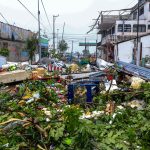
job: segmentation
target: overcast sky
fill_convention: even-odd
[[[71,40],[74,40],[75,46],[75,51],[83,49],[76,46],[80,40],[81,42],[85,39],[85,35],[80,34],[85,34],[90,28],[88,27],[94,23],[94,19],[98,17],[100,11],[103,10],[116,9],[127,8],[132,7],[136,2],[137,4],[137,0],[83,0],[43,0],[51,25],[50,27],[47,21],[43,10],[42,5],[40,5],[42,23],[44,24],[44,28],[42,25],[42,32],[46,32],[51,39],[52,37],[52,21],[53,15],[55,15],[59,14],[59,16],[56,20],[56,29],[59,29],[59,37],[61,37],[64,21],[66,25],[64,37],[69,44],[70,47]],[[33,31],[37,31],[38,27],[37,22],[21,5],[17,0],[0,0],[0,11],[8,21],[10,24],[14,24],[17,26],[24,28],[29,29]],[[37,16],[37,1],[39,0],[20,0],[33,14]],[[92,42],[96,40],[96,36],[95,35],[96,31],[94,31],[87,35],[86,34],[87,40]],[[5,21],[0,15],[0,21],[5,22]]]

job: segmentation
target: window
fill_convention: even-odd
[[[113,27],[112,30],[112,34],[116,33],[115,32],[115,27]]]
[[[124,24],[124,32],[131,32],[131,25],[129,24]]]
[[[148,30],[150,30],[150,23],[148,26]]]
[[[8,43],[7,42],[3,42],[3,48],[7,48],[6,49],[8,48]]]
[[[136,10],[133,14],[133,19],[136,19],[137,17],[137,12]]]
[[[118,32],[123,32],[123,24],[118,24]]]
[[[138,31],[141,32],[146,32],[146,25],[139,25],[139,30]],[[133,32],[137,32],[137,25],[138,24],[134,24],[133,27]]]
[[[149,12],[150,10],[150,3],[149,5]]]
[[[144,7],[142,7],[139,12],[139,16],[140,15],[144,14]]]

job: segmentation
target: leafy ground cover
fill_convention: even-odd
[[[125,85],[121,88],[112,92],[102,92],[95,96],[93,104],[84,104],[68,105],[65,96],[67,91],[65,85],[51,81],[29,81],[11,88],[1,87],[0,98],[0,149],[3,150],[131,150],[149,150],[150,148],[150,83],[143,83],[139,89],[134,90],[127,85]],[[135,106],[133,107],[127,103],[135,99],[142,100],[145,102],[141,109]],[[110,111],[106,110],[109,106]],[[113,103],[113,109],[111,109],[112,105]]]

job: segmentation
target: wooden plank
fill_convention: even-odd
[[[15,70],[17,71],[5,72],[0,73],[0,83],[10,83],[14,82],[21,81],[28,79],[31,79],[31,72],[28,72],[24,70]]]

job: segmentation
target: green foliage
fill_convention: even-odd
[[[81,65],[85,65],[89,64],[90,60],[89,58],[82,58],[79,64],[79,65],[83,66]]]
[[[131,91],[127,93],[122,91],[110,92],[108,98],[116,99],[118,105],[120,105],[127,100],[127,101],[134,97],[141,98],[146,101],[146,107],[142,110],[138,110],[135,108],[131,108],[127,106],[122,109],[116,108],[115,112],[111,115],[102,114],[101,116],[94,118],[84,119],[80,117],[87,112],[95,110],[105,110],[106,105],[107,101],[107,94],[101,94],[93,99],[95,103],[96,101],[96,106],[91,105],[87,108],[84,107],[84,109],[78,105],[68,105],[65,103],[63,103],[58,99],[56,91],[52,90],[52,92],[45,87],[53,86],[54,81],[43,82],[41,81],[34,81],[30,82],[26,82],[20,85],[15,89],[18,93],[15,96],[5,92],[0,91],[0,149],[10,149],[14,150],[33,149],[39,149],[39,146],[45,149],[68,150],[131,150],[141,150],[150,150],[150,102],[149,91],[150,83],[144,83],[139,91]],[[40,92],[40,97],[36,99],[31,103],[26,103],[23,105],[19,105],[20,100],[22,100],[24,95],[27,91],[36,92]],[[3,123],[13,118],[28,121],[25,124],[20,121],[16,121],[9,123]],[[46,115],[44,110],[41,108],[46,108],[46,110],[50,115]],[[63,86],[58,84],[54,84],[61,89]],[[126,94],[129,98],[124,98]],[[27,99],[25,102],[29,100]]]
[[[29,52],[29,58],[31,61],[31,63],[32,65],[33,57],[37,49],[38,43],[38,38],[37,40],[36,36],[34,36],[30,39],[27,39],[26,44],[26,48]]]
[[[1,48],[0,51],[0,55],[7,57],[9,56],[9,50],[6,48]]]
[[[65,40],[61,40],[59,43],[58,47],[60,51],[60,52],[64,53],[68,48],[68,45]]]
[[[77,130],[79,126],[80,123],[79,118],[81,115],[82,114],[80,109],[78,107],[71,105],[73,106],[67,107],[66,106],[64,113],[65,121],[67,129],[69,132],[73,132]]]

